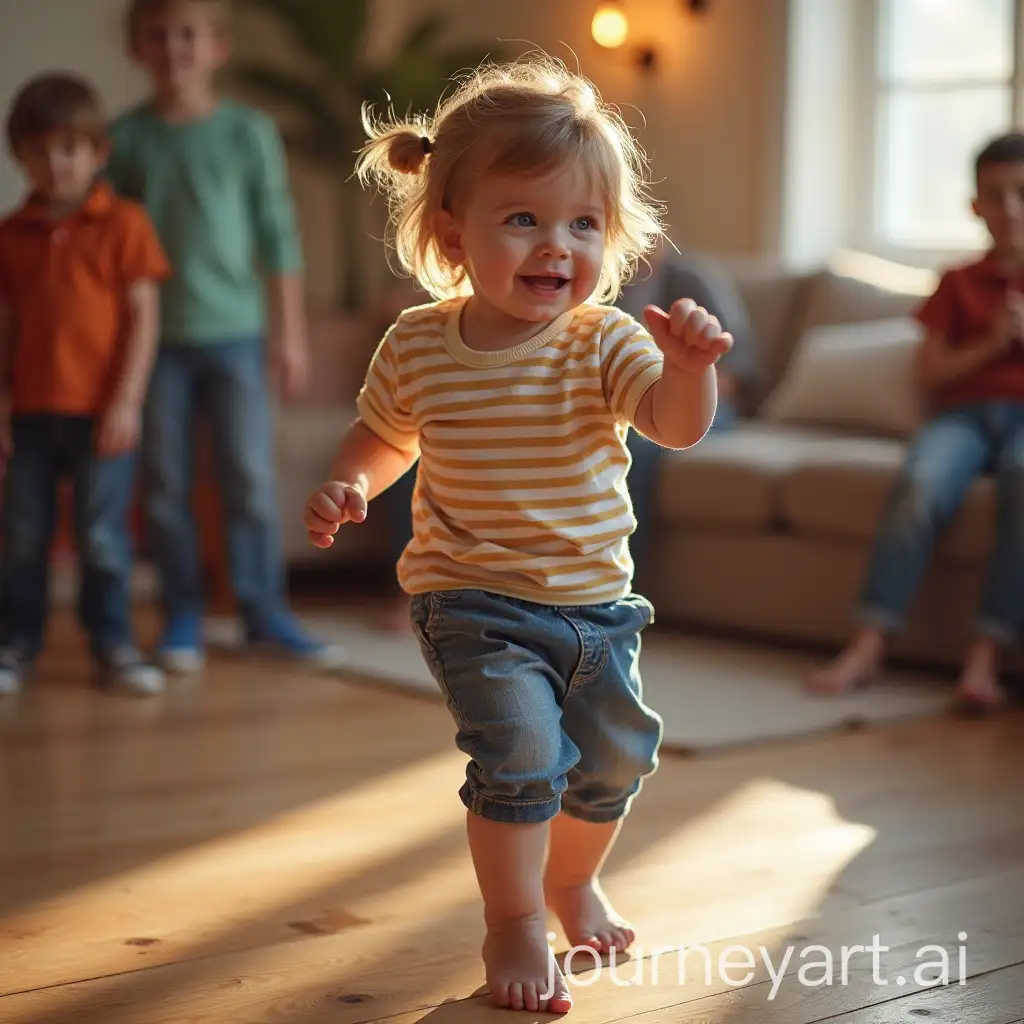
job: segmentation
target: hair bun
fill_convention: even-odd
[[[419,172],[422,168],[428,153],[432,151],[433,145],[429,138],[412,130],[402,130],[394,135],[388,148],[388,161],[391,167],[402,173],[414,174]]]

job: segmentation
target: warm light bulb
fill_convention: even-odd
[[[619,47],[626,41],[628,34],[628,21],[625,14],[617,3],[606,2],[600,4],[592,19],[592,35],[595,42],[604,47],[612,49]]]

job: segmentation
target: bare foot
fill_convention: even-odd
[[[497,1006],[535,1012],[567,1013],[572,1008],[572,1001],[566,981],[547,943],[546,921],[542,915],[489,923],[483,947],[483,956],[487,985],[493,1000]]]
[[[547,904],[558,917],[572,946],[588,946],[602,953],[612,951],[625,952],[637,937],[631,924],[616,913],[596,880],[578,886],[568,887],[546,887],[545,896]]]
[[[878,678],[881,669],[883,645],[882,635],[873,630],[865,630],[856,637],[837,658],[823,668],[811,674],[807,681],[807,688],[813,692],[825,694],[838,694],[847,693],[870,684]]]
[[[995,646],[983,641],[976,644],[968,656],[958,682],[955,700],[960,709],[966,712],[984,713],[1002,706],[1006,701],[1006,694],[999,682]]]

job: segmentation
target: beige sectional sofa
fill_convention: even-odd
[[[856,600],[879,517],[915,421],[909,375],[909,312],[934,285],[934,276],[851,255],[840,255],[832,267],[806,272],[787,271],[762,264],[734,264],[733,269],[759,335],[763,378],[745,419],[731,432],[710,435],[691,451],[668,454],[660,486],[656,534],[658,568],[646,590],[658,609],[659,621],[793,643],[835,647],[849,637]],[[994,523],[993,481],[985,478],[976,484],[960,516],[939,546],[935,564],[914,607],[906,633],[895,640],[894,654],[911,662],[948,669],[956,664],[966,643]],[[372,520],[346,534],[328,555],[308,547],[299,517],[303,499],[327,469],[338,437],[353,411],[346,405],[307,409],[282,414],[279,421],[279,459],[288,556],[294,562],[365,560],[383,552],[381,524]],[[836,359],[829,382],[828,360],[807,360],[808,353],[837,351],[833,343],[847,346],[846,361]]]

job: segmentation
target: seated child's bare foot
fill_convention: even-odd
[[[975,647],[967,658],[958,683],[956,694],[956,703],[960,709],[965,711],[984,712],[998,708],[1006,702],[1006,695],[999,681],[996,659],[994,652],[985,643]]]
[[[869,684],[877,679],[881,669],[883,637],[874,630],[861,632],[839,656],[826,666],[810,675],[807,681],[807,688],[815,693],[834,694],[847,693]]]
[[[635,939],[635,931],[629,923],[615,912],[597,881],[593,880],[580,886],[566,887],[545,886],[545,895],[548,906],[557,915],[572,946],[589,946],[602,953],[615,949],[618,953],[626,951]]]
[[[487,984],[492,999],[498,1006],[534,1012],[566,1013],[572,1008],[572,1001],[566,981],[547,942],[547,927],[543,914],[529,917],[489,923],[482,951]]]

